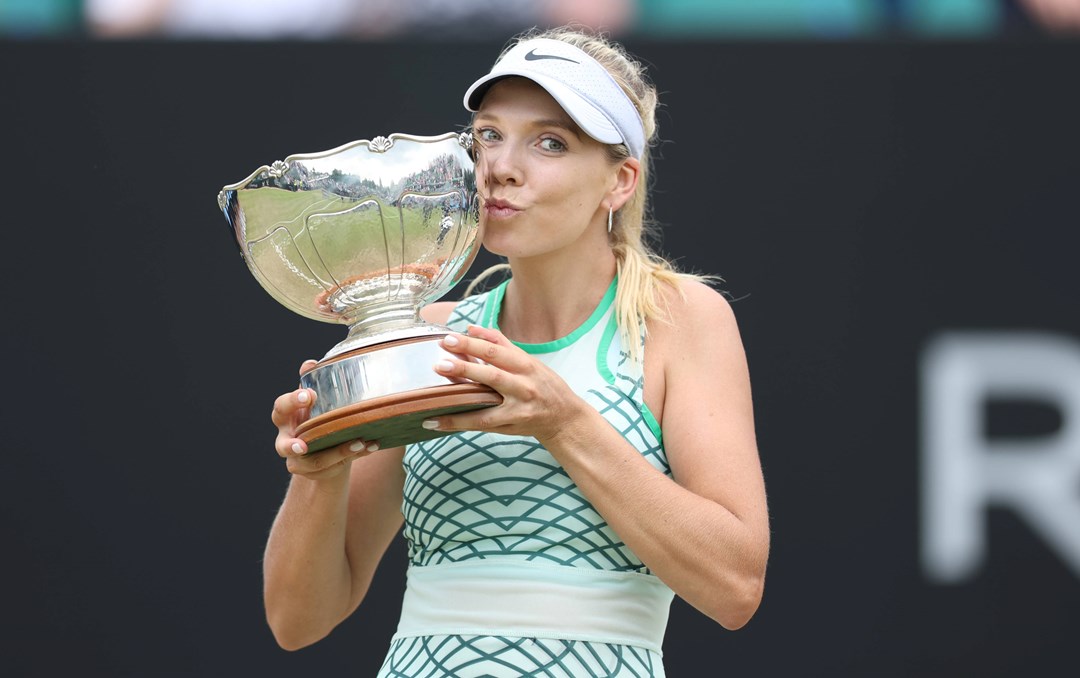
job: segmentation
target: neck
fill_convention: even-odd
[[[601,251],[590,253],[588,257],[546,259],[540,258],[516,261],[510,260],[513,277],[506,290],[499,321],[500,328],[509,339],[526,343],[541,343],[556,340],[569,334],[588,318],[609,288],[617,269],[614,252],[605,244]]]

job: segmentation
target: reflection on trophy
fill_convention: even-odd
[[[432,370],[437,361],[448,356],[438,342],[450,329],[421,321],[418,309],[443,295],[460,281],[475,257],[480,243],[479,210],[470,135],[451,133],[431,138],[400,134],[353,142],[327,152],[295,155],[259,169],[242,182],[224,187],[217,198],[251,272],[271,296],[290,309],[312,319],[349,325],[348,335],[301,378],[301,385],[318,394],[309,419],[297,431],[314,452],[358,437],[387,448],[446,434],[421,428],[425,418],[496,405],[502,398],[488,386],[453,382]]]

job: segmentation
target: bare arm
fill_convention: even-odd
[[[749,377],[741,341],[732,311],[723,298],[703,285],[687,284],[685,301],[671,294],[672,324],[651,323],[648,350],[662,359],[663,384],[661,421],[665,448],[675,482],[656,471],[609,426],[600,427],[588,411],[553,442],[572,476],[612,527],[650,569],[686,601],[727,628],[738,629],[752,617],[762,597],[769,542],[769,528],[764,483],[755,440]]]
[[[279,644],[286,649],[298,649],[320,640],[355,610],[365,596],[377,566],[402,523],[400,510],[402,481],[401,459],[403,448],[377,452],[345,463],[346,469],[332,478],[313,480],[299,475],[294,477],[272,527],[264,558],[264,594],[267,619]],[[314,455],[332,454],[331,450]]]
[[[745,357],[732,311],[720,295],[700,284],[685,284],[686,301],[671,293],[672,324],[650,323],[649,360],[659,359],[662,378],[662,425],[665,447],[673,471],[674,482],[652,467],[598,412],[570,391],[561,378],[514,346],[496,331],[474,327],[454,350],[483,359],[488,365],[454,362],[451,373],[494,386],[504,397],[503,405],[476,413],[440,418],[440,428],[489,430],[535,436],[552,453],[608,523],[649,568],[685,600],[730,630],[744,626],[760,604],[769,542],[769,530],[763,478],[754,437],[752,407]]]
[[[269,536],[264,559],[264,596],[267,619],[280,646],[295,650],[320,640],[361,605],[379,563],[403,522],[401,509],[404,475],[402,464],[404,449],[371,450],[359,440],[308,455],[304,442],[295,436],[295,428],[306,419],[315,394],[309,390],[299,390],[280,396],[275,403],[273,418],[279,430],[275,446],[293,477]],[[426,306],[422,314],[428,322],[445,323],[455,304],[444,302]],[[315,361],[306,361],[300,371],[313,368]]]

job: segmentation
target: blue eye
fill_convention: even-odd
[[[475,135],[479,140],[487,142],[490,141],[498,141],[500,138],[497,132],[490,128],[482,128],[476,131]]]
[[[542,150],[556,152],[566,150],[566,145],[558,139],[548,137],[541,139],[540,144]]]

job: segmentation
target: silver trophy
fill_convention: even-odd
[[[353,142],[322,153],[293,155],[257,170],[244,181],[224,187],[217,198],[251,273],[272,297],[301,316],[349,326],[347,337],[328,351],[315,368],[301,376],[301,385],[318,394],[308,420],[297,431],[313,452],[356,438],[379,443],[383,449],[444,435],[421,427],[425,418],[499,404],[501,396],[481,384],[454,382],[434,372],[433,364],[447,356],[439,340],[451,330],[421,320],[419,308],[441,297],[461,280],[475,257],[480,243],[479,210],[471,135],[449,133],[429,138],[398,134]]]

